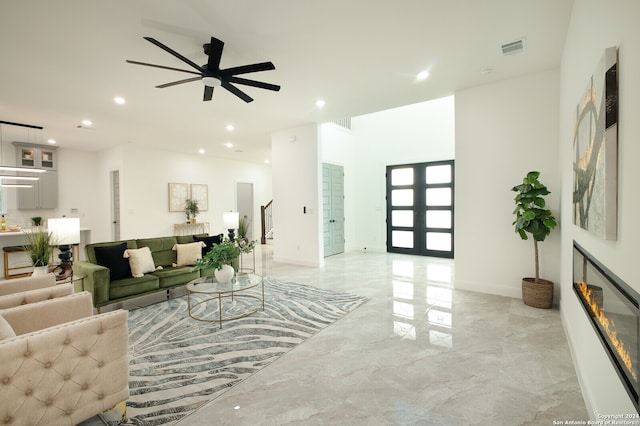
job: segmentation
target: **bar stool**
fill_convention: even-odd
[[[22,277],[30,276],[32,272],[31,265],[24,266],[10,267],[9,264],[9,255],[12,254],[26,253],[25,246],[7,246],[3,248],[4,262],[4,275],[5,279],[17,278]],[[23,270],[27,268],[30,269],[29,271],[12,274],[8,272],[15,270]]]

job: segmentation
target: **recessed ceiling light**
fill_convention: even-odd
[[[233,146],[234,145],[230,142],[226,142],[228,143],[225,143],[225,146],[229,148],[232,148]]]
[[[418,73],[416,77],[419,80],[424,80],[428,78],[430,74],[429,73],[429,72],[425,70]]]
[[[270,160],[267,159],[265,160],[264,161],[265,164],[270,164]]]
[[[121,105],[126,103],[126,100],[124,98],[120,97],[115,97],[114,99],[114,103],[115,101],[116,103]]]
[[[235,128],[234,125],[230,124],[229,123],[226,127],[226,128],[228,131],[232,131],[236,129]]]
[[[86,119],[82,121],[82,124],[86,126],[91,126],[93,124],[91,120]]]
[[[318,99],[315,104],[317,108],[323,108],[325,105],[326,104],[324,100],[320,99]]]
[[[204,154],[205,152],[205,150],[201,148],[200,148],[198,152],[201,154]]]
[[[50,144],[56,144],[56,141],[53,139],[48,139],[47,143],[48,142]]]

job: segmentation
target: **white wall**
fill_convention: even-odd
[[[322,215],[321,192],[321,159],[319,139],[319,129],[316,124],[272,133],[273,224],[274,228],[274,260],[295,264],[314,266],[321,266],[324,262],[322,255]],[[302,212],[306,206],[306,213]]]
[[[558,171],[558,110],[559,72],[555,70],[456,92],[456,187],[455,238],[456,288],[521,298],[521,278],[534,276],[534,250],[532,240],[522,241],[512,226],[515,194],[510,188],[521,183],[528,170],[541,171],[541,180],[552,192],[547,198],[548,206],[558,219],[559,213],[560,181]],[[558,283],[560,273],[559,256],[559,232],[557,228],[540,246],[540,276]]]
[[[354,241],[350,242],[349,247],[377,251],[386,251],[386,182],[385,178],[386,166],[455,159],[454,98],[451,96],[443,98],[352,118],[352,127],[355,140],[355,173],[357,180],[348,196],[352,198],[356,207],[355,214],[348,223],[355,226]]]
[[[560,152],[562,184],[562,284],[561,312],[585,398],[594,420],[598,414],[629,413],[636,412],[595,333],[572,290],[572,242],[576,241],[635,290],[640,293],[640,271],[638,264],[640,229],[636,224],[640,206],[637,187],[640,176],[637,161],[640,157],[638,138],[640,134],[640,97],[640,79],[637,71],[640,67],[640,2],[629,0],[612,0],[605,2],[594,0],[575,0],[570,26],[567,35],[561,70],[560,115]],[[602,241],[572,224],[572,145],[576,106],[582,97],[588,81],[605,49],[612,46],[619,46],[618,68],[620,101],[619,105],[618,206],[618,237],[616,241]]]
[[[222,159],[157,150],[152,151],[129,144],[123,146],[123,164],[121,174],[121,237],[125,239],[173,235],[173,224],[186,222],[185,212],[168,212],[168,183],[208,184],[209,207],[208,211],[202,211],[197,217],[198,221],[209,222],[211,234],[227,233],[222,224],[222,216],[225,211],[236,210],[236,182],[240,181],[254,184],[254,217],[260,217],[260,206],[271,200],[271,166]],[[260,220],[253,222],[255,236],[260,234]],[[108,175],[106,168],[102,173]]]

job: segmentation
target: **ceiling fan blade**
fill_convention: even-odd
[[[196,77],[194,77],[177,81],[171,82],[160,85],[154,87],[158,88],[164,88],[189,82],[201,80],[200,76]]]
[[[226,81],[233,83],[241,84],[260,88],[275,91],[279,91],[281,86],[277,85],[271,84],[253,80],[247,79],[231,76],[226,79]]]
[[[191,66],[197,70],[202,72],[202,68],[196,64],[192,61],[158,41],[151,37],[142,37],[146,40],[159,47],[172,55],[177,58]]]
[[[153,64],[136,61],[130,60],[126,60],[127,63],[135,64],[140,65],[158,68],[171,70],[189,73],[199,75],[201,75],[201,73],[193,71],[180,69],[171,67],[164,66]]]
[[[227,76],[257,72],[262,71],[273,70],[276,68],[272,62],[264,62],[260,63],[252,64],[230,68],[225,69],[220,71],[221,76]]]
[[[204,91],[203,101],[211,101],[212,99],[214,88],[209,86],[205,86]]]
[[[241,90],[234,86],[230,83],[226,81],[222,81],[222,87],[223,87],[243,100],[248,103],[253,101],[253,98],[252,98]]]
[[[208,58],[207,69],[214,71],[218,71],[224,45],[224,42],[213,37],[211,37],[208,54]]]

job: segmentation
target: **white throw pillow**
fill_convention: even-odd
[[[146,273],[155,271],[155,267],[152,255],[149,247],[145,247],[138,249],[126,249],[123,256],[125,258],[129,258],[130,266],[133,277],[142,277]]]
[[[0,317],[0,340],[16,337],[16,335],[10,324],[1,316]]]
[[[202,247],[206,247],[205,243],[201,241],[197,242],[184,244],[175,244],[171,250],[177,251],[177,263],[172,266],[178,266],[195,265],[197,260],[202,258]]]

